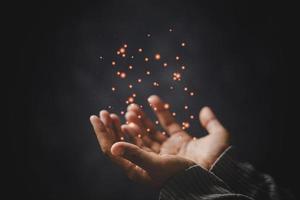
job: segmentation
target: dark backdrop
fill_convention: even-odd
[[[33,199],[157,199],[158,191],[132,183],[110,162],[100,152],[88,120],[90,115],[95,113],[115,100],[110,94],[111,72],[98,58],[115,49],[118,44],[127,41],[133,44],[140,42],[140,37],[149,32],[156,36],[157,41],[166,39],[163,34],[172,25],[178,36],[187,40],[191,48],[186,59],[193,70],[189,77],[200,93],[192,103],[197,109],[205,105],[211,105],[233,136],[233,142],[238,148],[240,158],[251,162],[259,169],[272,175],[279,184],[295,191],[297,187],[295,179],[299,173],[295,172],[296,148],[296,132],[290,122],[290,110],[288,74],[286,52],[287,44],[286,13],[285,6],[268,3],[254,3],[250,1],[173,1],[120,1],[66,2],[42,1],[40,2],[26,2],[15,4],[7,18],[13,22],[10,24],[15,65],[9,69],[13,78],[8,82],[10,113],[9,134],[13,136],[10,161],[14,166],[8,182],[12,196],[19,195]]]

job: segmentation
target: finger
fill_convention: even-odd
[[[120,136],[118,136],[118,134],[115,130],[113,126],[113,121],[111,117],[109,112],[105,110],[101,110],[99,115],[101,120],[105,126],[109,134],[111,134],[114,142],[118,141],[120,140]]]
[[[141,138],[141,134],[139,133],[137,133],[131,130],[129,126],[130,125],[125,124],[124,123],[121,127],[122,132],[128,135],[131,143],[132,143],[140,147],[144,146],[144,144]]]
[[[163,143],[168,137],[157,130],[153,122],[147,116],[138,105],[134,104],[130,104],[127,109],[129,113],[130,111],[134,112],[137,116],[140,116],[140,120],[143,126],[145,127],[146,131],[150,133],[149,136],[154,140],[160,143]]]
[[[228,135],[229,134],[227,131],[219,121],[216,117],[212,110],[208,107],[207,106],[202,108],[199,114],[199,119],[201,123],[202,126],[207,130],[209,134],[215,135],[224,134]]]
[[[90,117],[90,120],[97,138],[99,144],[104,154],[109,155],[110,153],[110,149],[113,143],[114,142],[111,134],[109,134],[106,128],[99,118],[96,116],[94,115]]]
[[[153,151],[157,153],[159,153],[160,149],[160,145],[159,143],[154,141],[147,136],[147,133],[143,132],[138,125],[134,124],[135,123],[131,123],[127,125],[123,125],[122,128],[125,132],[129,133],[129,134],[137,139],[137,144],[140,148],[141,147],[144,145],[149,148]],[[140,144],[140,142],[138,141],[141,141],[142,144]],[[138,139],[140,138],[140,140]]]
[[[148,119],[148,123],[145,119],[147,118],[144,112],[135,104],[130,104],[132,105],[128,106],[128,110],[125,116],[126,120],[130,123],[132,123],[137,124],[140,128],[142,132],[143,136],[143,140],[146,136],[148,140],[153,140],[153,142],[157,142],[160,144],[166,140],[167,138],[167,136],[163,135],[161,132],[156,130],[150,119]]]
[[[126,159],[139,166],[147,171],[150,171],[157,166],[159,160],[158,156],[153,153],[143,150],[137,146],[126,142],[117,142],[112,146],[111,150],[112,154],[116,156],[120,156]]]
[[[148,102],[149,102],[156,115],[159,120],[162,127],[171,135],[176,133],[177,132],[182,131],[181,126],[176,122],[174,117],[173,117],[168,109],[169,106],[162,101],[158,96],[154,95],[153,95],[148,98]]]
[[[106,127],[106,128],[111,129],[112,129],[112,119],[110,118],[110,114],[109,112],[105,110],[101,110],[99,114],[101,120]]]
[[[124,139],[121,129],[121,124],[120,119],[118,115],[114,113],[113,113],[109,115],[111,116],[110,117],[112,121],[112,126],[114,130],[117,135],[119,140],[123,140]]]

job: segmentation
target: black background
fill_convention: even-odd
[[[157,199],[158,191],[130,182],[121,171],[102,155],[89,123],[89,117],[116,100],[110,94],[111,70],[99,61],[99,56],[108,54],[125,41],[135,45],[141,44],[146,33],[150,32],[158,42],[151,44],[155,47],[163,48],[160,41],[167,40],[166,32],[171,25],[176,31],[176,37],[184,38],[191,46],[186,59],[193,71],[188,77],[201,93],[192,103],[197,110],[204,105],[210,105],[233,135],[233,145],[238,147],[240,158],[251,162],[260,170],[271,174],[279,184],[295,192],[297,188],[295,178],[300,174],[296,171],[296,130],[290,116],[293,105],[290,100],[286,50],[290,47],[286,40],[289,36],[286,13],[286,6],[268,3],[255,3],[251,1],[176,1],[121,1],[65,2],[43,1],[41,2],[25,2],[14,5],[8,17],[12,40],[11,47],[14,57],[9,72],[13,76],[8,83],[9,110],[10,128],[8,132],[12,137],[10,162],[13,166],[7,183],[12,198],[18,195],[32,199]]]

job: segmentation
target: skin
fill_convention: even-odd
[[[129,105],[125,117],[128,123],[121,125],[119,117],[115,114],[110,113],[103,109],[98,116],[92,115],[90,119],[101,148],[104,154],[108,156],[111,160],[122,168],[130,179],[157,187],[161,187],[168,178],[185,169],[196,164],[208,171],[220,155],[229,145],[229,133],[222,125],[209,107],[203,107],[199,114],[199,119],[202,126],[206,129],[209,134],[201,138],[193,139],[186,131],[182,130],[180,125],[176,121],[162,100],[157,95],[153,95],[148,98],[148,101],[163,128],[167,134],[162,133],[156,129],[154,124],[139,107],[138,105],[134,104]],[[125,134],[129,135],[131,139],[131,143],[125,142],[120,140]]]

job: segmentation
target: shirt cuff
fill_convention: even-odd
[[[236,161],[234,151],[234,147],[230,146],[225,150],[212,166],[209,171],[214,174],[221,179],[235,192],[248,195],[253,196],[260,190],[264,190],[266,183],[273,182],[272,178],[267,175],[261,174],[256,171],[253,166],[247,163],[241,163]]]
[[[209,194],[220,195],[229,193],[229,187],[219,178],[213,174],[197,165],[195,165],[181,172],[168,180],[161,190],[159,197],[160,200],[164,200],[166,199],[170,200],[175,199],[189,199],[200,198],[209,195]]]

